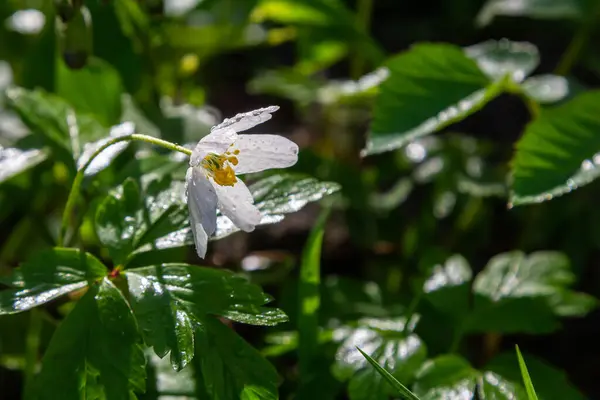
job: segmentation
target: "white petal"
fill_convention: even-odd
[[[188,207],[190,216],[190,224],[193,234],[197,252],[200,258],[204,258],[206,252],[208,237],[212,235],[216,229],[216,219],[217,195],[212,184],[208,181],[201,168],[188,168],[186,175],[186,187]]]
[[[239,228],[247,232],[253,231],[256,225],[260,223],[262,217],[260,212],[253,203],[254,201],[252,195],[242,180],[238,179],[234,186],[223,186],[213,183],[217,193],[218,199],[218,207],[223,215],[227,217]]]
[[[221,154],[223,153],[237,140],[238,136],[234,130],[230,129],[224,129],[212,132],[201,139],[194,149],[190,158],[190,166],[194,167],[198,165],[206,155],[210,153]]]
[[[236,174],[252,173],[275,168],[286,168],[296,164],[298,157],[298,146],[292,141],[280,135],[252,134],[239,135],[237,140],[232,150],[241,150],[237,156],[238,164],[235,168]]]
[[[262,108],[246,113],[240,113],[231,118],[227,118],[220,124],[215,126],[211,129],[211,133],[226,129],[232,129],[236,132],[240,132],[251,128],[257,125],[267,121],[273,118],[271,114],[278,110],[280,106],[270,106],[268,107]]]

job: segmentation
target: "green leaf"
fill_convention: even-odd
[[[140,188],[133,178],[129,178],[120,186],[106,197],[99,207],[96,214],[96,232],[101,242],[107,247],[115,263],[119,264],[126,263],[132,253],[136,251],[141,252],[154,248],[174,247],[172,246],[161,246],[160,242],[155,244],[156,239],[182,228],[187,220],[187,212],[181,199],[184,193],[184,186],[182,182],[175,181],[171,182],[170,177],[166,176],[162,179],[143,184],[144,188]]]
[[[147,343],[154,347],[156,354],[162,358],[170,351],[173,369],[180,370],[186,366],[194,355],[194,339],[193,334],[195,323],[204,319],[208,315],[220,315],[238,321],[260,325],[274,325],[287,320],[284,313],[276,309],[266,309],[262,307],[269,299],[258,286],[251,284],[244,279],[225,270],[212,269],[182,264],[165,264],[149,267],[129,269],[125,271],[128,283],[132,306]]]
[[[298,305],[299,313],[297,327],[299,334],[299,363],[300,379],[306,382],[310,379],[312,364],[316,357],[318,350],[320,294],[320,280],[321,270],[320,266],[321,250],[325,226],[330,209],[326,208],[322,212],[312,230],[303,250],[298,292]]]
[[[567,193],[596,179],[599,174],[595,155],[600,147],[600,139],[596,133],[600,130],[600,121],[596,118],[600,111],[600,91],[590,91],[575,97],[562,105],[541,110],[540,116],[530,123],[516,146],[516,153],[512,162],[513,179],[511,201],[513,205],[542,202]]]
[[[47,155],[45,151],[37,149],[23,150],[16,148],[5,148],[0,145],[0,183],[4,182],[21,173],[37,165],[46,159]]]
[[[121,293],[106,277],[100,284],[93,285],[61,324],[52,339],[42,361],[42,369],[35,383],[36,388],[34,398],[39,400],[60,398],[66,400],[93,399],[130,400],[135,398],[134,392],[143,392],[145,388],[145,360],[141,340],[133,314]]]
[[[481,70],[491,79],[496,81],[508,75],[513,82],[521,82],[539,65],[539,52],[536,46],[527,42],[515,42],[504,39],[498,41],[494,40],[490,40],[464,48],[466,55],[475,60]]]
[[[485,268],[476,278],[473,285],[473,290],[475,294],[473,314],[469,316],[467,327],[468,331],[525,332],[538,333],[549,332],[557,328],[557,315],[562,315],[559,310],[570,310],[569,302],[575,302],[574,315],[581,315],[581,311],[589,312],[591,308],[584,310],[579,309],[582,303],[578,296],[572,296],[573,292],[568,287],[574,283],[575,277],[570,268],[569,260],[561,253],[546,251],[533,253],[528,256],[519,251],[515,251],[494,256]],[[592,308],[595,303],[589,303]]]
[[[528,372],[527,367],[523,358],[520,351],[518,346],[516,346],[516,350],[520,369],[523,380],[526,389],[528,400],[539,400],[536,393],[532,382]]]
[[[426,347],[419,337],[411,332],[415,325],[411,323],[407,330],[405,317],[395,319],[363,319],[359,321],[357,327],[351,328],[344,332],[344,339],[336,353],[333,369],[335,375],[342,380],[350,378],[350,387],[358,390],[349,392],[352,399],[361,399],[367,393],[360,388],[368,383],[372,394],[369,398],[386,399],[390,389],[377,371],[370,366],[367,360],[357,351],[357,347],[371,354],[372,358],[391,373],[397,379],[404,382],[409,382],[413,380],[416,371],[426,359]]]
[[[523,90],[527,96],[541,104],[548,104],[555,103],[566,98],[569,94],[570,90],[570,85],[568,80],[562,76],[547,74],[530,77],[522,83]]]
[[[231,329],[216,319],[208,317],[203,319],[197,329],[196,344],[197,350],[196,355],[207,393],[210,399],[273,400],[278,399],[277,385],[279,378],[277,372],[269,362],[263,358],[257,350],[251,346]]]
[[[255,200],[255,204],[262,213],[262,219],[260,225],[271,224],[279,222],[289,213],[295,212],[303,208],[308,203],[317,201],[340,190],[340,185],[332,182],[321,182],[314,178],[302,174],[285,173],[270,176],[248,186]],[[154,248],[163,249],[194,244],[191,228],[187,227],[177,230],[173,230],[154,241]],[[219,240],[240,230],[226,217],[218,214],[217,223],[217,230],[211,240]]]
[[[108,131],[92,117],[86,114],[76,113],[71,106],[62,99],[56,96],[40,90],[29,91],[22,88],[12,88],[7,91],[7,106],[17,112],[25,124],[31,129],[33,133],[43,138],[45,143],[60,153],[65,161],[78,160],[85,143],[107,136]]]
[[[582,18],[585,14],[584,5],[584,1],[580,0],[521,0],[516,2],[512,0],[488,0],[483,7],[476,18],[477,24],[481,27],[490,24],[496,16],[514,16],[527,17],[539,19],[577,19]]]
[[[92,115],[105,126],[109,126],[119,123],[122,111],[121,100],[123,89],[118,72],[109,64],[99,58],[90,58],[84,68],[76,70],[71,69],[66,66],[61,58],[57,58],[56,81],[56,93],[73,106],[76,111]]]
[[[411,400],[419,400],[419,398],[415,395],[386,370],[382,367],[372,358],[367,354],[359,348],[358,349],[365,358],[382,377],[388,381],[404,399]]]
[[[422,400],[448,399],[449,400],[469,399],[493,400],[522,398],[523,392],[522,388],[513,384],[494,372],[486,371],[481,372],[473,369],[469,363],[461,357],[453,355],[442,355],[425,363],[417,375],[417,379],[413,387],[413,391]]]
[[[63,295],[86,287],[89,283],[102,277],[107,274],[107,268],[93,256],[75,249],[55,248],[38,253],[14,271],[12,276],[3,281],[14,288],[7,289],[0,291],[0,315],[7,314],[19,313],[44,304]]]
[[[578,400],[583,400],[587,398],[569,381],[567,374],[564,371],[560,370],[544,361],[531,355],[527,355],[527,369],[532,381],[536,383],[536,387],[535,392],[543,399],[550,399],[554,398]],[[499,355],[493,359],[486,365],[486,369],[493,371],[516,383],[525,381],[520,368],[520,361],[518,356],[513,352],[508,352]]]
[[[111,140],[116,138],[133,134],[135,131],[134,123],[127,122],[114,126],[110,129],[109,136],[100,139],[96,141],[85,144],[81,155],[77,161],[77,168],[80,169],[88,162],[94,153],[105,145]],[[129,141],[123,141],[113,144],[105,149],[92,160],[84,172],[85,176],[92,176],[109,166],[113,159],[125,150],[130,143]]]
[[[471,288],[472,271],[466,259],[459,255],[455,255],[447,259],[443,265],[438,264],[434,266],[429,276],[423,285],[423,297],[441,312],[459,318],[469,311],[469,300]]]
[[[417,138],[430,134],[464,118],[477,110],[501,92],[502,84],[492,84],[488,77],[480,70],[476,62],[468,57],[461,48],[446,44],[421,43],[413,46],[410,50],[392,58],[386,63],[390,76],[381,84],[379,94],[376,100],[372,125],[363,155],[385,152],[399,148]]]

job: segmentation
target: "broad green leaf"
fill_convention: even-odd
[[[442,313],[452,315],[459,318],[469,311],[469,300],[471,288],[472,271],[466,259],[459,255],[455,255],[447,259],[443,265],[438,264],[434,266],[429,276],[423,284],[423,297]]]
[[[25,124],[37,135],[44,138],[46,144],[59,151],[66,158],[77,160],[82,152],[83,144],[107,136],[108,130],[104,127],[90,115],[75,112],[73,108],[61,98],[41,90],[28,91],[22,88],[12,88],[7,91],[7,106],[17,112]]]
[[[563,76],[547,74],[530,77],[522,83],[523,90],[527,96],[541,104],[554,103],[564,99],[570,94],[569,81]]]
[[[163,179],[151,181],[140,188],[134,179],[129,178],[113,192],[109,194],[99,207],[96,214],[96,231],[101,242],[108,248],[112,258],[118,264],[125,263],[134,251],[144,251],[149,249],[157,238],[182,228],[187,220],[187,216],[181,199],[184,194],[183,182],[171,182],[169,176]]]
[[[502,89],[500,84],[492,84],[490,80],[479,68],[476,62],[468,57],[461,48],[446,44],[421,43],[413,46],[410,50],[390,59],[385,66],[389,69],[389,77],[381,84],[379,94],[376,100],[373,120],[365,149],[363,155],[379,153],[396,149],[419,137],[425,136],[462,119],[474,112],[500,93]]]
[[[123,89],[118,72],[106,62],[97,58],[90,58],[84,68],[76,70],[68,68],[61,59],[57,57],[56,80],[56,93],[73,106],[76,111],[92,115],[106,127],[119,123],[122,111],[121,100]]]
[[[511,201],[513,205],[542,202],[567,193],[596,179],[598,175],[596,154],[600,148],[600,140],[597,133],[600,129],[600,121],[597,117],[600,112],[600,91],[589,91],[575,97],[561,105],[552,108],[542,109],[540,116],[530,123],[516,146],[516,151],[512,164],[513,181],[512,186]]]
[[[550,399],[557,398],[564,399],[583,400],[587,398],[570,382],[565,372],[532,355],[527,354],[527,363],[526,368],[531,376],[531,380],[535,383],[535,391],[541,399]],[[499,355],[493,359],[486,365],[486,369],[493,371],[514,382],[519,383],[523,382],[523,378],[518,357],[514,352],[508,352]]]
[[[490,24],[496,16],[506,16],[527,17],[539,19],[579,19],[585,15],[584,4],[584,0],[521,0],[517,1],[511,0],[488,0],[482,8],[476,19],[478,26],[484,26]]]
[[[256,325],[274,325],[287,320],[284,313],[277,309],[266,309],[262,307],[269,299],[258,286],[249,283],[243,278],[224,270],[205,268],[181,264],[164,264],[148,267],[127,269],[126,274],[132,306],[147,343],[154,347],[156,354],[162,358],[170,351],[173,369],[180,370],[186,366],[194,355],[194,325],[208,314],[224,316],[233,320]]]
[[[255,199],[255,203],[262,214],[260,225],[271,224],[279,222],[289,213],[295,212],[301,209],[308,203],[320,200],[324,197],[339,191],[340,185],[333,182],[321,182],[305,175],[289,173],[270,176],[260,180],[253,184],[249,185],[249,189]],[[153,246],[158,249],[170,248],[194,244],[193,238],[190,228],[187,226],[178,230],[173,230],[154,241]],[[226,217],[218,214],[217,223],[217,230],[211,240],[219,240],[240,230]]]
[[[529,400],[539,400],[536,393],[524,360],[522,356],[518,346],[516,346],[516,350],[522,377],[524,382],[527,394]]]
[[[102,138],[96,141],[85,144],[81,155],[77,161],[77,168],[80,169],[88,162],[94,153],[104,146],[111,140],[120,137],[127,136],[133,134],[135,128],[133,123],[127,122],[112,127],[108,137]],[[86,176],[92,176],[109,166],[112,160],[126,149],[130,142],[128,141],[123,141],[113,144],[105,149],[92,160],[84,172]]]
[[[74,291],[85,288],[89,283],[106,275],[108,271],[106,267],[93,256],[75,249],[59,248],[50,249],[37,254],[14,271],[12,276],[3,281],[14,288],[5,289],[0,292],[0,315],[7,314],[19,313],[44,304],[56,298]]]
[[[491,371],[478,371],[472,368],[468,362],[459,356],[451,355],[442,355],[425,363],[417,375],[417,379],[413,387],[413,391],[422,400],[435,400],[439,399],[458,400],[470,400],[474,399],[487,400],[498,400],[502,399],[509,400],[523,398],[524,392],[521,387],[510,382],[501,376]]]
[[[297,327],[299,334],[299,352],[298,352],[300,379],[305,383],[311,380],[311,373],[312,365],[317,356],[319,328],[320,291],[321,277],[321,250],[326,221],[329,214],[329,208],[325,208],[312,229],[303,251],[302,262],[300,266],[298,294],[298,318]]]
[[[209,399],[274,400],[278,399],[277,387],[279,379],[277,372],[271,364],[261,356],[259,352],[238,335],[230,328],[214,318],[208,317],[203,319],[197,329],[196,342],[196,359],[201,371],[206,391]]]
[[[560,310],[570,310],[569,302],[574,301],[575,305],[572,309],[576,315],[582,315],[590,311],[596,304],[592,301],[581,307],[581,301],[569,287],[574,283],[575,277],[570,269],[569,260],[561,253],[540,251],[527,256],[521,252],[516,251],[498,255],[492,258],[486,267],[476,278],[473,285],[473,290],[475,294],[473,314],[469,316],[467,327],[471,331],[524,332],[538,333],[551,331],[557,328],[557,315],[566,315],[558,312]]]
[[[396,389],[397,393],[401,395],[404,399],[409,400],[419,400],[419,398],[415,395],[386,370],[382,367],[372,358],[367,354],[359,348],[358,349],[360,352],[376,371]]]
[[[350,387],[355,388],[358,392],[350,392],[350,398],[359,399],[366,393],[360,388],[368,383],[374,396],[368,398],[379,399],[387,399],[387,394],[392,392],[385,381],[360,353],[357,347],[370,354],[373,359],[400,381],[407,382],[412,381],[417,370],[426,359],[426,347],[419,337],[411,331],[415,328],[411,322],[407,330],[405,318],[397,319],[363,319],[358,322],[358,326],[345,333],[344,340],[338,349],[335,357],[334,374],[340,379],[344,380],[350,378]]]
[[[43,358],[41,371],[35,383],[35,393],[33,397],[37,400],[60,398],[66,400],[93,399],[130,400],[136,398],[134,393],[144,392],[145,386],[145,357],[143,351],[141,338],[133,315],[123,295],[106,277],[101,283],[94,284],[77,304],[58,328]]]
[[[37,149],[23,150],[16,148],[5,148],[0,145],[0,183],[4,182],[17,175],[37,165],[46,159],[47,155],[45,151]]]

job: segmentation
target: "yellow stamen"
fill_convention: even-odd
[[[209,173],[213,178],[216,183],[222,186],[233,186],[237,181],[234,170],[230,165],[234,166],[238,164],[238,159],[234,156],[228,156],[226,152],[226,155],[208,154],[202,161],[202,165]]]

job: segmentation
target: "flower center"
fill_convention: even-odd
[[[239,154],[239,150],[236,150],[232,153],[228,151],[224,154],[220,155],[212,153],[207,155],[202,161],[201,164],[214,180],[218,184],[222,186],[233,186],[237,181],[234,170],[230,165],[234,166],[238,164],[238,160],[235,155]]]

